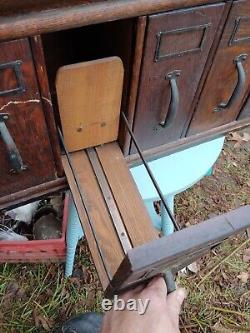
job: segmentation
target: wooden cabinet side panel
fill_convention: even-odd
[[[59,142],[57,134],[57,130],[55,120],[54,113],[51,96],[49,88],[49,84],[47,74],[42,43],[41,36],[37,35],[30,39],[33,56],[37,75],[43,108],[47,126],[50,140],[55,162],[57,173],[59,177],[63,176],[64,172],[61,161],[61,154]]]

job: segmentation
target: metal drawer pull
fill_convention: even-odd
[[[17,87],[12,89],[1,91],[0,92],[0,96],[8,96],[17,94],[22,93],[26,91],[24,81],[22,76],[21,67],[22,61],[20,60],[15,61],[6,63],[0,64],[0,70],[3,70],[8,68],[12,68],[14,71],[17,83]]]
[[[177,84],[177,78],[180,76],[181,72],[180,70],[176,70],[172,72],[171,72],[166,75],[166,80],[169,80],[170,85],[171,89],[171,99],[169,107],[169,109],[167,112],[166,116],[161,120],[160,125],[165,128],[168,126],[170,126],[173,122],[177,114],[179,107],[179,90]]]
[[[5,121],[9,119],[9,115],[5,113],[1,113],[0,116],[0,136],[5,144],[8,152],[9,158],[10,163],[13,171],[17,171],[16,172],[25,170],[27,168],[23,163],[21,156],[9,131],[5,123]]]
[[[244,89],[246,80],[246,75],[245,70],[243,66],[243,61],[245,61],[246,60],[248,55],[246,54],[241,54],[235,58],[234,63],[235,63],[238,74],[238,81],[232,95],[228,101],[227,103],[223,102],[218,105],[219,106],[214,109],[214,112],[219,112],[224,110],[233,106],[233,105],[240,97]]]

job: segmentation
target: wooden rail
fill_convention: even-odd
[[[176,9],[219,2],[218,0],[141,0],[143,1],[133,0],[93,1],[80,0],[72,0],[70,6],[64,2],[60,5],[58,0],[41,2],[29,1],[24,5],[20,5],[18,1],[14,0],[8,6],[8,2],[5,2],[1,9],[0,16],[0,40],[6,39],[17,38],[73,28],[93,24],[115,20],[136,17],[143,15]]]

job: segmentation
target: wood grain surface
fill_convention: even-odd
[[[56,85],[59,109],[61,120],[64,138],[67,149],[71,152],[109,142],[116,140],[118,135],[120,109],[121,103],[123,80],[123,65],[121,60],[117,56],[108,58],[64,66],[59,69],[56,78]]]
[[[0,23],[0,39],[7,39],[31,35],[35,35],[47,32],[56,31],[114,20],[128,18],[153,13],[192,6],[218,2],[218,0],[126,0],[114,0],[110,1],[90,0],[74,0],[70,2],[57,0],[35,1],[34,0],[22,1],[15,0],[10,2],[5,0],[0,11],[1,18]]]
[[[57,132],[54,113],[50,91],[45,61],[42,41],[40,35],[30,38],[31,45],[34,61],[34,63],[37,75],[43,108],[44,112],[50,140],[55,162],[58,177],[63,177],[63,169],[61,161],[61,154],[58,137],[57,136]]]
[[[250,2],[247,0],[242,0],[234,2],[221,39],[216,55],[204,86],[195,112],[187,133],[189,136],[206,131],[213,128],[218,128],[219,126],[228,124],[236,120],[246,98],[249,94],[250,86],[250,11]],[[247,54],[247,59],[242,63],[246,77],[245,82],[239,94],[230,107],[225,108],[220,111],[216,111],[217,107],[222,103],[227,103],[232,95],[237,84],[238,78],[238,73],[234,59],[243,54]]]
[[[97,147],[95,147],[105,174],[119,209],[129,236],[131,240],[133,247],[135,247],[150,241],[158,237],[157,233],[153,227],[152,222],[147,212],[139,192],[120,149],[116,142]]]
[[[89,248],[100,280],[103,288],[108,285],[111,274],[107,271],[106,264],[103,260],[98,248],[93,232],[89,223],[87,214],[83,203],[82,198],[80,193],[73,173],[69,163],[66,156],[62,156],[62,162],[64,169],[70,188],[74,201],[78,214],[80,220],[84,230],[84,233],[87,239]]]
[[[63,165],[74,200],[89,246],[91,253],[99,275],[103,288],[107,288],[107,280],[111,280],[119,267],[126,253],[133,248],[159,238],[148,215],[142,199],[130,173],[118,144],[114,142],[103,145],[98,147],[71,153],[68,160],[65,155],[62,158]]]
[[[131,80],[128,99],[127,108],[125,111],[128,120],[131,126],[133,124],[136,106],[137,98],[139,83],[142,59],[144,47],[144,43],[147,21],[147,16],[143,16],[138,18],[136,26],[135,42],[134,49],[133,60],[133,64],[131,74]],[[120,126],[119,141],[122,146],[123,153],[126,157],[129,153],[131,142],[131,138],[126,128],[125,124],[121,122]]]
[[[0,198],[41,184],[55,180],[56,178],[55,166],[44,114],[35,70],[29,40],[23,39],[0,43],[0,64],[8,64],[6,69],[0,69],[0,90],[2,93],[7,90],[17,88],[19,85],[14,69],[9,64],[20,60],[20,76],[26,90],[18,93],[4,94],[0,95],[0,112],[9,114],[9,118],[5,123],[18,149],[24,163],[27,167],[27,169],[18,173],[13,174],[9,160],[7,148],[0,137]]]
[[[244,231],[250,226],[250,205],[246,205],[225,214],[220,215],[172,234],[136,248],[129,251],[113,279],[109,287],[106,291],[106,296],[111,297],[118,292],[123,290],[132,288],[141,283],[142,284],[153,277],[159,275],[167,269],[171,269],[174,273],[193,262],[199,258],[215,246],[229,237]]]
[[[224,4],[217,4],[215,5],[196,7],[189,9],[173,11],[167,13],[154,15],[150,16],[146,35],[142,69],[141,74],[137,105],[135,114],[134,131],[140,147],[144,150],[152,148],[174,141],[178,140],[181,136],[184,126],[192,113],[192,104],[213,42],[215,37],[224,8]],[[180,74],[176,80],[176,84],[179,92],[179,102],[174,115],[170,108],[172,97],[172,92],[170,81],[167,76],[177,70]],[[164,127],[160,125],[161,121],[169,118]],[[131,153],[137,152],[133,144],[131,147]]]

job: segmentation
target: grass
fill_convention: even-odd
[[[250,328],[250,318],[249,285],[243,283],[237,276],[241,273],[249,270],[249,264],[243,262],[242,257],[245,248],[250,245],[250,240],[243,236],[227,241],[213,253],[208,255],[201,260],[201,270],[196,276],[192,275],[179,278],[179,284],[183,286],[189,290],[189,294],[183,310],[183,322],[188,326],[193,325],[192,332],[220,332],[220,330],[216,330],[216,325],[223,327],[225,331],[229,324],[235,326],[239,331],[246,332],[247,328]]]
[[[77,255],[74,273],[74,277],[67,279],[63,278],[63,264],[34,265],[8,264],[0,265],[0,333],[8,333],[51,332],[56,325],[76,314],[87,311],[101,311],[100,304],[102,297],[102,293],[95,269],[91,261],[86,243],[81,241],[77,251]],[[178,283],[186,288],[189,294],[182,311],[181,320],[181,332],[250,332],[250,294],[249,281],[243,282],[239,276],[243,273],[250,274],[249,263],[243,261],[243,255],[246,249],[250,247],[250,242],[246,235],[241,235],[228,240],[198,261],[200,269],[196,274],[190,273],[178,276]],[[214,170],[213,176],[205,178],[191,189],[177,196],[175,203],[178,221],[184,226],[197,223],[207,218],[230,210],[245,204],[250,204],[250,143],[242,144],[235,149],[235,142],[228,141]]]
[[[36,264],[23,265],[5,264],[0,266],[0,332],[26,332],[41,332],[50,331],[59,323],[65,320],[69,317],[80,312],[100,310],[100,305],[102,293],[93,264],[90,262],[88,251],[86,244],[82,242],[78,250],[75,273],[78,277],[64,279],[63,265],[57,264],[52,264],[34,265]]]

